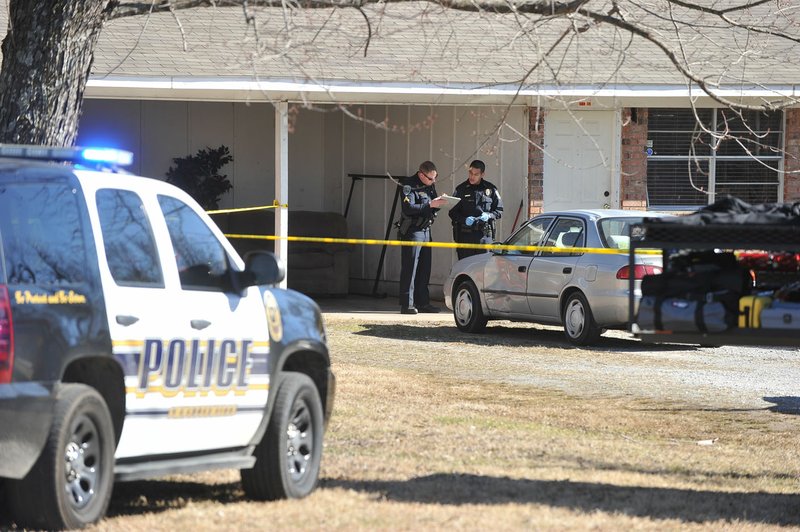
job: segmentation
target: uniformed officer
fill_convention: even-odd
[[[455,242],[460,243],[488,244],[493,242],[496,235],[495,220],[500,219],[503,211],[502,199],[495,185],[483,179],[485,171],[485,163],[480,160],[473,160],[468,169],[468,179],[457,186],[453,195],[462,200],[448,211],[453,225],[453,237]],[[457,248],[457,255],[459,260],[463,258],[484,252],[484,250],[477,249]]]
[[[447,203],[445,199],[438,199],[434,184],[438,174],[435,165],[430,161],[425,161],[420,165],[417,173],[403,181],[400,224],[398,234],[402,241],[431,242],[431,226],[440,207]],[[432,313],[440,312],[438,308],[430,304],[428,285],[431,271],[431,248],[420,246],[402,246],[401,251],[400,300],[401,314]]]

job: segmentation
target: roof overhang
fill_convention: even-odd
[[[497,85],[443,85],[403,83],[328,82],[324,83],[222,78],[174,77],[104,77],[89,79],[85,95],[91,98],[230,102],[272,102],[283,101],[319,104],[444,105],[520,105],[561,108],[566,106],[601,108],[664,106],[687,106],[691,100],[701,106],[715,106],[715,101],[698,88],[681,85],[662,85],[546,86],[521,87],[513,84]],[[727,100],[758,105],[771,101],[798,99],[800,91],[795,85],[724,88],[715,90],[715,94]]]

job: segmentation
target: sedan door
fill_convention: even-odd
[[[543,320],[557,322],[561,319],[560,312],[559,297],[563,290],[574,276],[578,262],[582,254],[568,251],[573,247],[583,247],[586,240],[586,228],[583,219],[572,217],[559,217],[552,226],[543,245],[550,247],[563,248],[564,251],[550,251],[542,252],[533,259],[528,277],[527,287],[530,310],[533,315]]]
[[[493,253],[492,257],[487,261],[484,272],[484,294],[487,306],[493,315],[521,315],[526,316],[530,314],[528,299],[528,274],[530,266],[536,252],[511,250]],[[545,233],[554,218],[549,216],[543,216],[530,221],[508,239],[504,244],[520,246],[536,246],[540,244]]]

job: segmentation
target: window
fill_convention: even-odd
[[[164,287],[163,278],[152,230],[140,197],[132,191],[103,189],[97,192],[96,200],[108,265],[115,282],[120,285],[151,287]]]
[[[579,219],[559,218],[553,228],[550,232],[543,246],[561,248],[583,247],[584,239],[584,233],[583,224]],[[543,252],[542,255],[550,256],[564,254],[557,252]]]
[[[552,217],[543,217],[532,220],[521,228],[507,240],[506,245],[525,246],[539,246],[543,236],[553,219]],[[534,251],[523,251],[513,250],[506,253],[511,254],[532,254]]]
[[[649,110],[648,125],[647,195],[650,207],[673,208],[693,208],[715,202],[718,196],[729,194],[751,203],[774,202],[780,198],[783,136],[782,132],[783,114],[779,112],[769,113],[745,110],[740,116],[728,109],[675,109],[653,108]],[[726,135],[725,139],[720,141],[703,131],[695,119],[695,111],[700,121],[709,129]]]
[[[605,218],[599,221],[598,228],[601,239],[605,247],[616,249],[629,249],[632,235],[634,241],[641,240],[643,235],[641,229],[637,227],[633,228],[634,234],[630,235],[632,225],[641,224],[642,218],[627,217],[623,218]]]
[[[88,267],[84,237],[82,210],[77,198],[78,192],[72,187],[64,183],[51,183],[34,182],[0,185],[0,235],[8,284],[37,285],[63,285],[85,282],[87,278]]]
[[[174,198],[166,196],[157,196],[164,215],[174,251],[182,288],[188,290],[206,290],[225,291],[230,289],[230,279],[228,275],[228,261],[224,248],[205,223],[192,209],[182,202]]]

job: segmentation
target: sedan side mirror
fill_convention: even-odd
[[[245,265],[245,271],[243,272],[247,278],[246,285],[250,286],[255,285],[274,285],[280,283],[285,277],[285,268],[282,262],[273,253],[268,251],[257,250],[246,253],[244,257]]]

